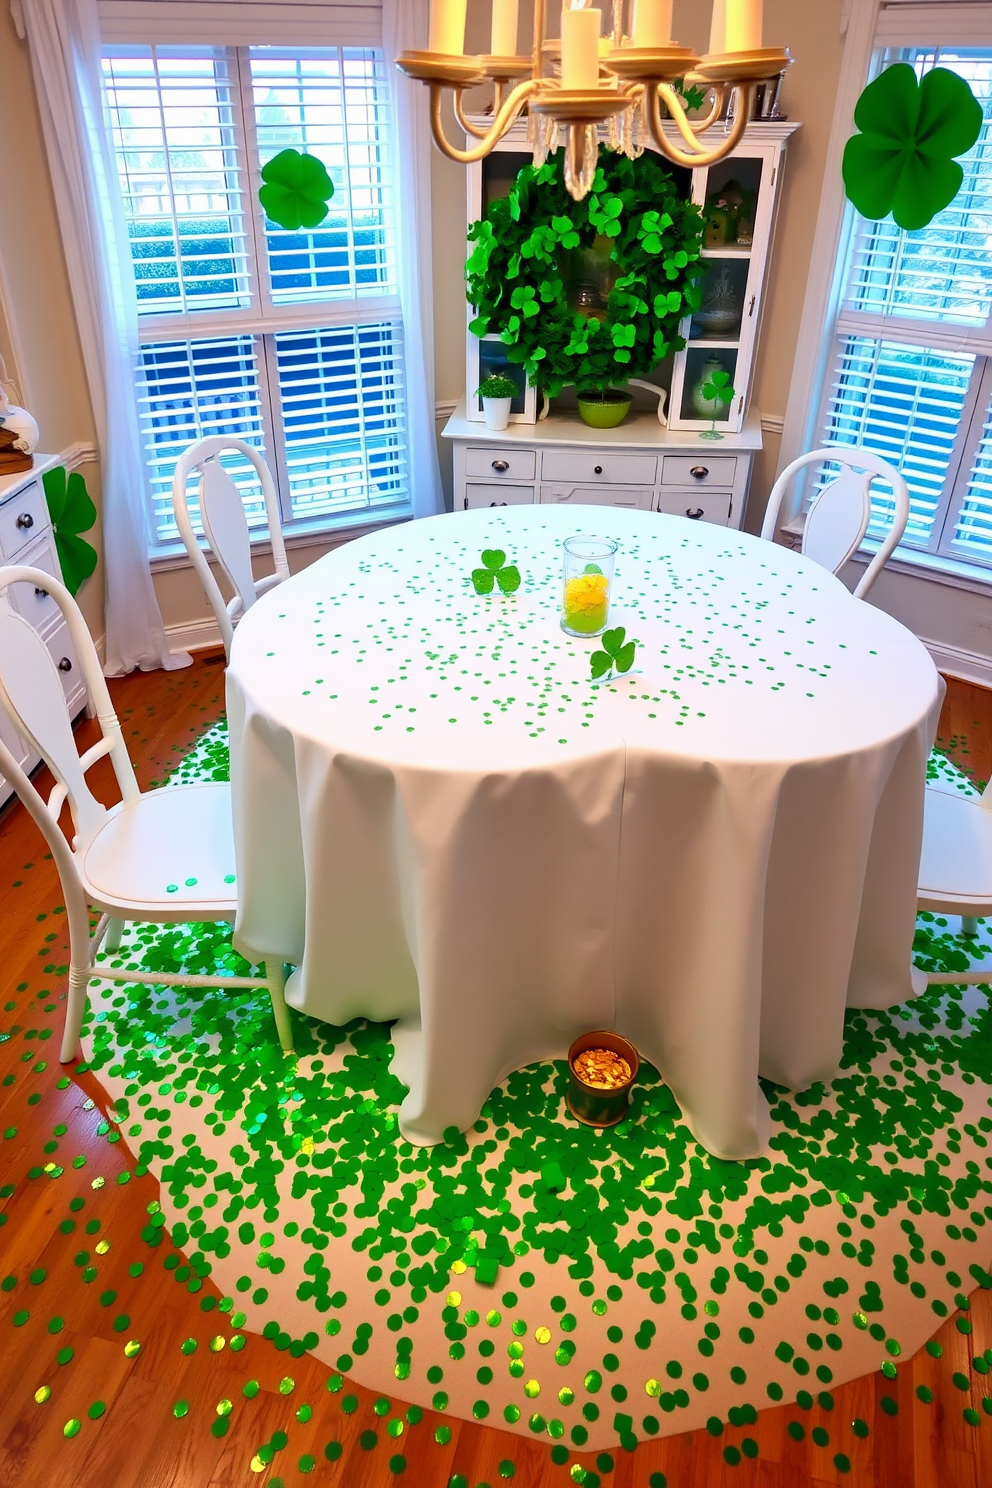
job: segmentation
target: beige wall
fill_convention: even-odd
[[[16,38],[6,3],[0,0],[0,134],[7,156],[17,160],[17,189],[8,191],[0,211],[0,255],[11,301],[9,312],[25,348],[21,374],[30,392],[47,449],[94,441],[94,432],[25,45]],[[840,0],[764,0],[768,44],[790,45],[795,61],[784,90],[784,108],[803,125],[790,150],[756,374],[754,402],[767,417],[784,415],[841,59]],[[462,289],[466,190],[465,169],[436,154],[433,159],[436,397],[441,403],[456,400],[464,391],[465,308]],[[189,571],[170,569],[155,576],[166,625],[185,625],[207,616],[205,603]],[[676,33],[684,44],[705,47],[708,7],[697,0],[676,0]],[[758,465],[746,525],[757,526],[778,457],[778,438],[766,433],[766,451]],[[99,573],[81,595],[94,631],[101,631]],[[485,5],[472,7],[479,33],[468,36],[469,45],[486,50]],[[99,496],[97,471],[93,466],[85,472],[95,496]],[[294,563],[316,556],[323,548],[296,551]],[[529,24],[524,0],[522,26]]]

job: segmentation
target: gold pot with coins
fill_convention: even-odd
[[[624,1119],[629,1107],[630,1092],[639,1070],[639,1056],[631,1043],[616,1033],[604,1031],[596,1031],[582,1035],[573,1042],[568,1052],[569,1080],[567,1103],[573,1115],[582,1123],[601,1128],[614,1126]]]

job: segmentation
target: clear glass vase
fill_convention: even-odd
[[[561,627],[569,635],[591,637],[598,636],[607,628],[617,542],[601,537],[574,536],[563,543],[563,591]]]

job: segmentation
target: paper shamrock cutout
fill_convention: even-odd
[[[521,576],[517,567],[506,563],[506,554],[501,550],[484,550],[481,555],[483,567],[473,570],[471,577],[477,594],[490,594],[497,583],[503,595],[513,594],[520,586]]]
[[[334,194],[334,185],[322,161],[315,156],[287,148],[272,158],[262,167],[261,174],[264,183],[259,190],[259,200],[269,219],[286,230],[313,229],[328,216],[328,203]]]
[[[64,467],[58,466],[44,473],[42,479],[64,583],[71,594],[75,595],[82,583],[91,576],[97,566],[97,551],[78,534],[93,528],[97,517],[95,505],[89,495],[82,475],[77,472],[68,473]]]
[[[956,198],[965,177],[957,158],[972,148],[982,131],[983,110],[966,81],[946,68],[933,68],[920,81],[908,63],[897,63],[883,71],[862,93],[855,110],[855,123],[861,132],[848,140],[843,157],[843,175],[847,195],[862,216],[879,221],[891,213],[898,227],[910,231],[924,228]]]
[[[635,659],[636,643],[632,641],[625,644],[626,632],[624,627],[619,627],[604,632],[601,637],[602,651],[593,652],[590,657],[590,667],[593,680],[599,680],[616,669],[617,673],[623,674],[629,672]]]
[[[710,377],[701,390],[702,396],[710,402],[717,402],[728,405],[733,401],[735,394],[730,375],[723,369],[713,371]]]

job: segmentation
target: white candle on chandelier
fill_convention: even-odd
[[[507,57],[517,55],[518,21],[518,10],[519,0],[493,0],[491,43],[491,55]]]
[[[661,49],[670,47],[672,43],[673,0],[635,0],[634,14],[631,43],[634,47],[649,49]]]
[[[599,83],[599,48],[601,12],[596,6],[585,9],[563,8],[561,20],[561,40],[562,56],[561,87],[566,90],[597,91]]]
[[[727,53],[746,52],[762,49],[763,0],[725,0],[726,8],[726,33],[725,44]]]
[[[443,55],[459,56],[464,54],[467,0],[432,0],[430,18],[429,51]]]
[[[713,0],[712,22],[709,49],[709,55],[723,55],[726,51],[726,16],[727,0]]]

